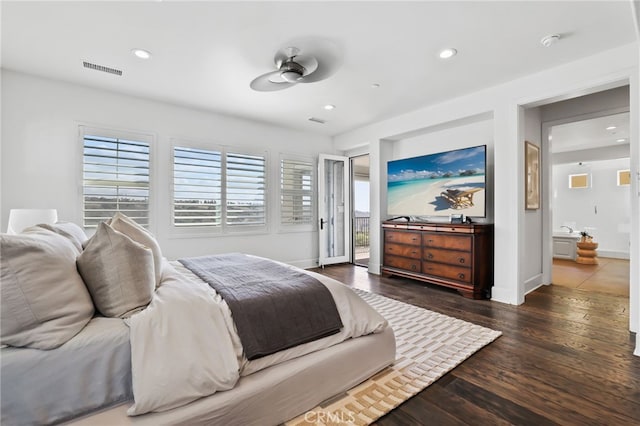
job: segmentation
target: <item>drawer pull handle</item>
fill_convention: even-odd
[[[414,270],[415,271],[417,267],[414,263],[412,266],[412,270]]]
[[[416,241],[418,239],[416,237],[412,237],[412,241]]]
[[[431,239],[428,240],[429,243],[433,243],[433,240]]]
[[[465,274],[461,273],[457,276],[461,279],[464,279],[465,278]]]
[[[429,259],[433,259],[434,255],[433,257],[433,254],[429,253],[427,257]]]
[[[463,258],[459,258],[459,263],[463,264],[465,263],[465,259]]]
[[[413,254],[417,254],[417,251],[413,250],[412,253]]]
[[[388,247],[388,251],[393,251],[393,247]]]

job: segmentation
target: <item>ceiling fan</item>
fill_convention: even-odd
[[[250,83],[250,87],[254,90],[259,91],[273,91],[285,89],[293,86],[298,83],[310,83],[319,81],[327,78],[330,74],[326,65],[320,64],[318,60],[313,56],[307,55],[300,55],[300,49],[293,47],[287,47],[278,51],[275,56],[274,60],[277,70],[266,73],[257,77]]]

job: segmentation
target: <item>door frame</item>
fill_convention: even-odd
[[[340,263],[346,263],[350,262],[352,254],[351,243],[351,206],[350,199],[351,195],[350,186],[350,160],[348,157],[326,154],[319,154],[318,165],[318,233],[319,251],[318,264],[321,268],[326,265]],[[326,183],[325,160],[331,160],[344,163],[343,173],[343,218],[345,231],[343,237],[344,251],[344,255],[338,256],[325,256],[327,249],[327,232],[325,212],[327,205],[327,190]]]

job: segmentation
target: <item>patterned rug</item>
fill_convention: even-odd
[[[309,411],[326,413],[327,425],[342,424],[369,425],[427,387],[480,349],[498,338],[503,333],[368,292],[356,289],[357,293],[388,320],[394,331],[396,339],[396,360],[394,364],[344,394]],[[287,426],[325,425],[325,423],[307,423],[304,414],[287,422]]]

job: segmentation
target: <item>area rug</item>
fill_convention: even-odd
[[[388,320],[394,330],[396,341],[396,360],[394,364],[357,386],[309,411],[313,413],[323,413],[322,420],[316,414],[313,419],[314,423],[309,423],[310,417],[304,414],[285,423],[288,426],[326,425],[343,424],[368,425],[375,421],[427,387],[480,349],[498,338],[502,333],[497,331],[368,292],[356,289],[357,293]]]

